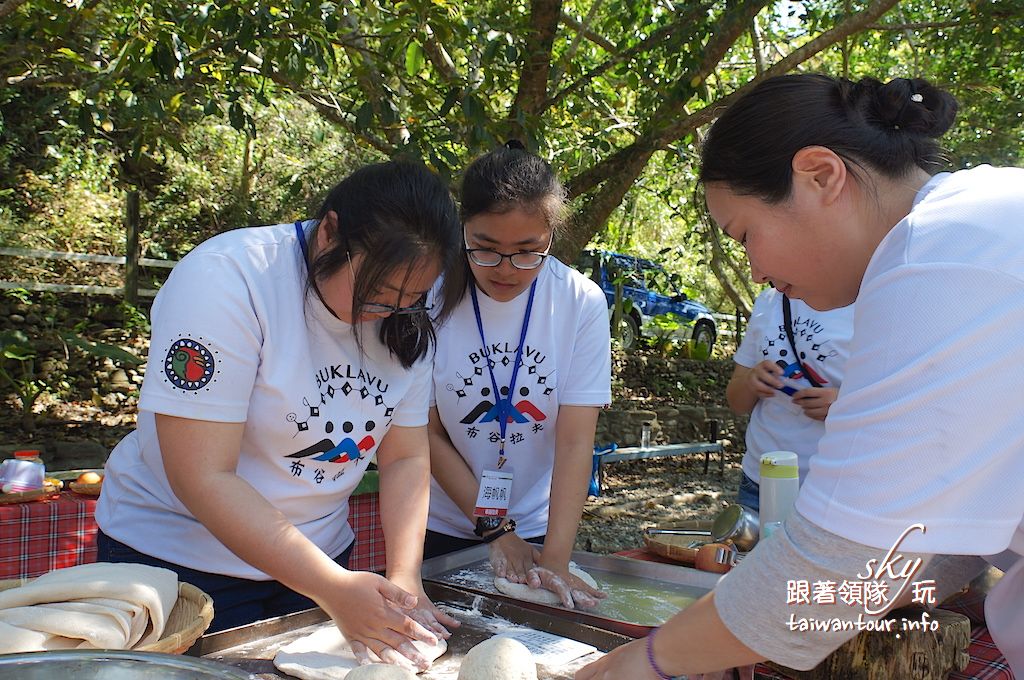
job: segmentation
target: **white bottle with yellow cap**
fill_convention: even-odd
[[[799,491],[799,470],[797,453],[789,451],[773,451],[762,454],[760,461],[759,499],[760,507],[759,511],[761,538],[765,538],[780,527],[792,510]]]

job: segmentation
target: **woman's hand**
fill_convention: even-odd
[[[759,398],[766,398],[773,397],[778,389],[783,387],[782,376],[782,368],[773,362],[766,360],[755,365],[747,374],[748,386]]]
[[[793,402],[803,409],[805,415],[812,419],[824,421],[832,404],[837,399],[838,389],[822,387],[811,387],[800,390],[792,395]]]
[[[448,639],[451,635],[449,628],[456,628],[462,625],[459,621],[436,607],[425,593],[419,576],[390,576],[390,581],[407,592],[414,593],[418,599],[414,608],[405,612],[408,616],[416,621],[440,639]]]
[[[317,602],[329,614],[350,644],[357,659],[362,664],[371,662],[367,649],[372,650],[384,662],[402,666],[411,670],[425,671],[431,663],[412,645],[414,640],[435,645],[437,637],[409,615],[417,607],[417,597],[379,575],[369,572],[347,571],[337,581],[323,590],[331,595]]]
[[[540,551],[513,532],[507,532],[502,536],[494,540],[488,544],[490,562],[495,576],[505,578],[514,583],[527,584],[527,573],[540,558]]]
[[[574,676],[574,680],[622,680],[626,678],[634,680],[657,680],[658,676],[650,666],[647,659],[646,644],[646,639],[639,639],[616,648],[598,660],[580,669]]]
[[[551,569],[541,566],[535,567],[528,572],[527,579],[527,585],[532,588],[543,588],[552,592],[559,596],[563,605],[568,608],[592,609],[596,607],[599,601],[607,597],[606,593],[589,585],[581,579],[570,573],[567,565],[561,569]]]

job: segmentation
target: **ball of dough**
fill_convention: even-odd
[[[505,637],[493,637],[478,644],[467,653],[459,669],[458,680],[538,680],[536,665],[528,648],[519,641]]]
[[[351,671],[345,676],[346,680],[417,680],[417,676],[409,670],[396,665],[375,663],[367,665],[361,666]]]

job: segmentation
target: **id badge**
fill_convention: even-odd
[[[503,517],[507,515],[510,502],[513,477],[513,472],[509,470],[496,471],[492,470],[484,470],[478,494],[475,505],[474,516],[481,517]]]

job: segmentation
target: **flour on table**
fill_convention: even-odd
[[[416,675],[410,671],[395,665],[389,664],[368,664],[370,665],[361,666],[349,672],[345,680],[416,680]]]
[[[347,641],[335,625],[328,625],[311,634],[290,643],[279,650],[274,658],[274,665],[281,671],[306,680],[340,680],[360,666]],[[439,638],[438,645],[429,645],[417,641],[413,644],[431,663],[447,651],[447,643]],[[370,655],[371,659],[377,659],[371,650]]]
[[[501,577],[495,577],[494,586],[500,592],[513,598],[535,603],[553,605],[560,605],[561,601],[558,595],[551,591],[541,588],[534,589],[525,584],[518,584]],[[572,575],[576,576],[593,588],[597,588],[597,583],[588,573],[580,569],[574,564],[570,562],[569,571]]]

